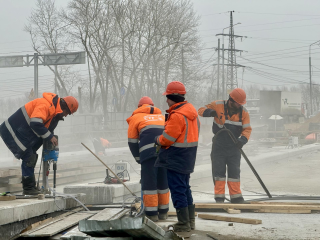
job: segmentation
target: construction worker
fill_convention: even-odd
[[[74,97],[70,96],[59,98],[55,93],[43,93],[43,97],[32,100],[19,109],[0,125],[0,135],[7,146],[17,159],[22,159],[21,169],[22,171],[22,175],[23,195],[36,195],[40,192],[36,187],[34,171],[37,161],[39,155],[35,152],[41,147],[43,140],[49,140],[56,146],[58,142],[57,138],[52,134],[59,121],[68,115],[75,113],[78,108],[78,102]]]
[[[166,91],[162,94],[167,96],[167,103],[169,107],[166,117],[165,129],[163,133],[155,139],[155,143],[161,147],[157,161],[155,166],[167,168],[168,183],[171,194],[172,201],[177,213],[178,222],[174,226],[174,230],[179,232],[184,231],[188,231],[195,228],[195,207],[193,203],[193,199],[189,182],[190,174],[194,171],[198,142],[200,123],[197,112],[193,105],[185,101],[186,90],[184,84],[178,81],[173,81],[167,85]]]
[[[106,139],[100,137],[100,140],[97,139],[99,138],[94,138],[92,141],[95,149],[95,153],[98,155],[103,156],[105,156],[105,149],[109,148],[110,146],[111,148],[111,143]]]
[[[231,199],[231,203],[245,203],[240,188],[240,164],[241,154],[238,148],[241,148],[248,142],[252,129],[250,125],[250,119],[248,111],[243,106],[246,102],[246,95],[243,89],[237,88],[230,92],[229,99],[226,101],[218,100],[220,101],[214,101],[205,107],[201,107],[198,111],[198,114],[203,117],[214,117],[212,130],[215,135],[213,140],[211,156],[213,171],[213,175],[215,182],[215,199],[217,203],[223,203],[225,199],[226,167],[227,166],[228,175],[227,182]],[[236,145],[227,131],[218,132],[225,128],[229,129],[237,140]]]
[[[127,119],[129,125],[128,132],[128,143],[132,154],[138,164],[141,164],[141,183],[144,207],[146,216],[154,222],[167,219],[167,213],[169,209],[169,193],[166,169],[161,167],[159,168],[154,167],[157,156],[156,149],[154,145],[154,138],[162,133],[164,129],[164,117],[161,113],[161,109],[155,108],[151,98],[145,96],[140,99],[138,104],[138,108],[133,112],[132,116]]]

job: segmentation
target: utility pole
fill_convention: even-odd
[[[218,39],[218,49],[217,47],[218,55],[218,62],[217,77],[217,99],[221,99],[219,97],[220,85],[219,87],[220,77],[220,39]]]
[[[224,100],[227,96],[226,90],[231,90],[238,87],[237,74],[237,67],[246,67],[236,63],[236,52],[242,52],[242,50],[235,49],[235,44],[234,39],[237,38],[242,38],[245,36],[235,35],[234,34],[234,26],[242,23],[239,23],[233,24],[233,17],[232,12],[234,11],[230,11],[230,26],[223,29],[222,34],[216,34],[216,36],[222,36],[223,40],[222,47],[222,88],[223,89],[222,93],[223,97]],[[229,48],[225,49],[224,46],[224,36],[229,36]],[[224,52],[228,50],[228,63],[224,64]],[[225,84],[225,82],[224,69],[225,64],[227,66],[227,80]],[[229,28],[229,34],[224,34],[224,30],[226,29]],[[228,89],[225,89],[225,85],[226,87]]]
[[[227,89],[233,89],[238,87],[237,76],[237,70],[234,71],[234,67],[233,65],[236,64],[236,57],[234,49],[235,49],[234,36],[233,24],[233,20],[232,11],[230,11],[230,19],[229,38],[229,47],[230,51],[228,51],[228,63],[232,65],[230,66],[228,66],[227,71]]]
[[[312,97],[313,99],[312,88],[312,80],[311,67],[312,69],[311,60],[311,46],[315,44],[320,42],[320,40],[319,40],[315,42],[311,44],[310,43],[309,50],[309,70],[310,86],[310,111],[309,116],[313,114],[313,102]]]
[[[312,84],[311,69],[311,56],[309,56],[309,70],[310,86],[310,111],[309,116],[313,114],[312,108],[313,104],[312,97]]]

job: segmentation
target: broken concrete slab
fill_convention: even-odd
[[[90,182],[85,184],[81,184],[66,186],[63,191],[67,194],[71,194],[82,193],[86,194],[86,203],[94,205],[99,204],[103,204],[120,203],[124,201],[128,197],[132,196],[128,190],[121,184],[113,184],[95,183],[91,184]],[[139,196],[140,196],[141,192],[141,185],[138,180],[134,181],[128,182],[125,183],[132,192]]]
[[[160,227],[149,219],[145,217],[135,217],[125,216],[120,219],[113,220],[107,221],[109,220],[93,220],[91,219],[79,221],[79,230],[82,232],[92,236],[124,237],[143,238],[149,238],[162,240],[166,232]]]

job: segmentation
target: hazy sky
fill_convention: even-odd
[[[309,82],[308,61],[310,44],[320,39],[320,33],[319,29],[320,23],[320,1],[284,0],[222,0],[193,0],[195,10],[201,17],[201,24],[199,33],[206,49],[202,50],[204,61],[209,62],[204,71],[212,71],[211,64],[217,61],[217,55],[211,47],[217,47],[217,38],[214,34],[221,33],[222,29],[231,25],[228,11],[234,10],[234,23],[242,23],[235,27],[235,34],[248,37],[236,40],[236,48],[244,51],[241,58],[237,56],[237,62],[247,67],[243,73],[242,69],[238,69],[238,81],[241,88],[243,75],[243,84],[250,84],[255,83],[267,86],[281,85],[285,84],[289,86],[302,82]],[[29,35],[22,30],[32,10],[35,6],[36,0],[0,0],[1,5],[0,12],[0,29],[2,33],[0,41],[0,56],[27,54],[33,54]],[[0,68],[0,80],[1,98],[18,95],[26,91],[30,91],[33,86],[33,68]],[[39,85],[40,91],[53,91],[53,75],[44,67],[39,67]],[[320,84],[320,49],[319,45],[313,45],[312,50],[313,81]],[[59,6],[66,6],[69,0],[59,0],[55,2]],[[77,69],[86,70],[86,65],[77,65]],[[227,48],[228,42],[227,36],[224,41]],[[227,28],[224,33],[229,33]]]

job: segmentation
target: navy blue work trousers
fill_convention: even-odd
[[[168,183],[171,194],[172,201],[175,208],[178,209],[184,208],[190,206],[188,205],[193,205],[193,199],[191,189],[189,184],[190,174],[182,174],[168,169],[167,171]]]
[[[26,177],[27,176],[33,176],[34,174],[34,167],[27,166],[29,165],[30,157],[34,152],[32,148],[28,148],[30,149],[27,149],[22,157],[21,156],[22,161],[21,168],[22,172],[22,176]]]

